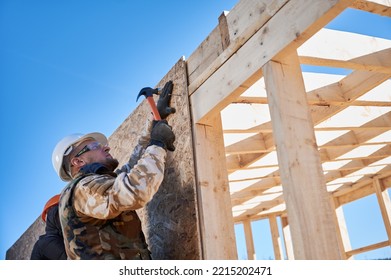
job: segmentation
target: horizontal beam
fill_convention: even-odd
[[[274,57],[280,54],[285,49],[296,49],[323,27],[349,5],[353,1],[341,0],[321,1],[299,0],[291,0],[284,6],[233,55],[198,88],[192,93],[190,97],[193,114],[194,122],[207,124],[209,116],[217,114],[224,108],[233,101],[251,85],[262,76],[261,68]],[[279,40],[274,39],[277,33]],[[286,22],[290,22],[289,26]]]
[[[345,109],[356,99],[360,97],[372,89],[381,84],[391,77],[391,75],[382,73],[375,73],[363,71],[355,71],[338,82],[309,92],[307,95],[320,100],[326,100],[331,99],[345,101],[341,106],[332,106],[316,107],[311,112],[314,125],[316,125],[331,117],[337,113]],[[257,153],[258,157],[247,155],[231,155],[227,156],[227,160],[228,168],[232,170],[234,166],[240,168],[248,166],[257,160],[267,155],[267,152]],[[246,146],[246,143],[253,144],[253,140],[261,137],[270,141],[272,134],[267,134],[265,133],[261,135],[259,134],[254,135],[234,144],[230,145],[230,149],[235,150],[235,146]],[[270,122],[255,127],[255,128],[270,127]]]
[[[385,241],[381,242],[358,248],[353,250],[347,251],[346,253],[349,257],[352,256],[370,251],[371,251],[389,246],[389,241]]]
[[[257,31],[275,15],[289,0],[248,0],[244,1],[239,1],[237,5],[228,13],[223,13],[219,19],[219,24],[190,56],[187,61],[189,77],[189,90],[190,96],[197,89],[250,39],[256,31]]]
[[[377,14],[382,16],[386,16],[391,17],[391,2],[388,0],[357,0],[352,3],[351,7],[357,9]]]

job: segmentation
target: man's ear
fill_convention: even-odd
[[[84,160],[77,157],[75,157],[71,159],[71,165],[76,166],[74,167],[79,167],[79,168],[83,167],[86,163]]]

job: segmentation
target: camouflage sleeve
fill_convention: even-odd
[[[124,172],[115,177],[107,175],[97,175],[89,176],[81,180],[75,188],[74,197],[74,208],[79,214],[99,219],[109,219],[118,216],[121,212],[129,210],[135,210],[143,207],[146,203],[150,201],[160,186],[164,176],[164,167],[166,152],[163,148],[153,145],[148,147],[143,155],[136,165],[131,169],[129,173]]]
[[[147,119],[146,123],[137,144],[132,153],[127,163],[115,172],[119,175],[122,171],[123,172],[129,173],[130,171],[133,167],[138,161],[141,157],[150,141],[150,135],[152,128],[152,119]]]

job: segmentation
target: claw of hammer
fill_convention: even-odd
[[[155,120],[161,120],[161,118],[154,100],[153,98],[153,94],[157,94],[157,96],[160,92],[158,91],[161,89],[157,88],[153,89],[149,87],[144,87],[146,88],[141,89],[137,97],[136,101],[138,100],[140,96],[144,96],[147,100],[150,106]]]

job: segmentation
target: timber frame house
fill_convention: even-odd
[[[197,179],[202,203],[202,213],[206,259],[220,258],[227,254],[236,259],[235,253],[228,249],[234,236],[222,236],[216,224],[221,223],[221,228],[233,223],[243,223],[246,236],[248,258],[253,259],[254,248],[250,222],[259,219],[269,219],[276,260],[283,258],[276,217],[281,217],[285,247],[288,259],[348,259],[357,254],[391,245],[391,204],[388,189],[391,184],[391,101],[391,41],[352,33],[331,30],[323,28],[346,9],[351,8],[391,17],[391,1],[308,1],[302,0],[280,1],[250,1],[242,0],[229,12],[221,15],[218,26],[187,60],[189,91],[194,126]],[[372,194],[376,194],[388,239],[352,251],[341,206]],[[300,65],[307,65],[350,69],[349,74],[343,75],[304,73]],[[206,187],[210,185],[219,185],[218,190]],[[216,254],[217,248],[227,248],[223,250]]]
[[[174,80],[174,92],[173,105],[178,111],[168,119],[177,136],[175,153],[168,153],[165,181],[154,198],[140,214],[154,259],[237,259],[234,224],[243,224],[246,238],[248,258],[254,259],[254,238],[251,232],[251,222],[263,219],[269,220],[275,259],[283,259],[282,237],[287,259],[353,259],[354,255],[391,245],[391,206],[389,190],[391,183],[391,40],[332,30],[324,27],[347,9],[357,9],[387,17],[391,17],[391,0],[240,0],[231,11],[222,13],[218,20],[218,25],[187,59],[181,58],[157,86],[162,86],[168,80]],[[386,240],[360,248],[352,249],[342,206],[370,195],[376,195],[387,235]],[[150,108],[143,101],[113,134],[109,140],[113,155],[124,163],[138,136],[137,132],[128,137],[132,127],[142,127]],[[34,234],[22,237],[7,253],[7,259],[22,259],[39,234],[37,228],[42,227],[37,220],[31,228]],[[312,73],[303,71],[303,65],[346,70],[344,74]],[[279,234],[279,220],[283,235]]]

